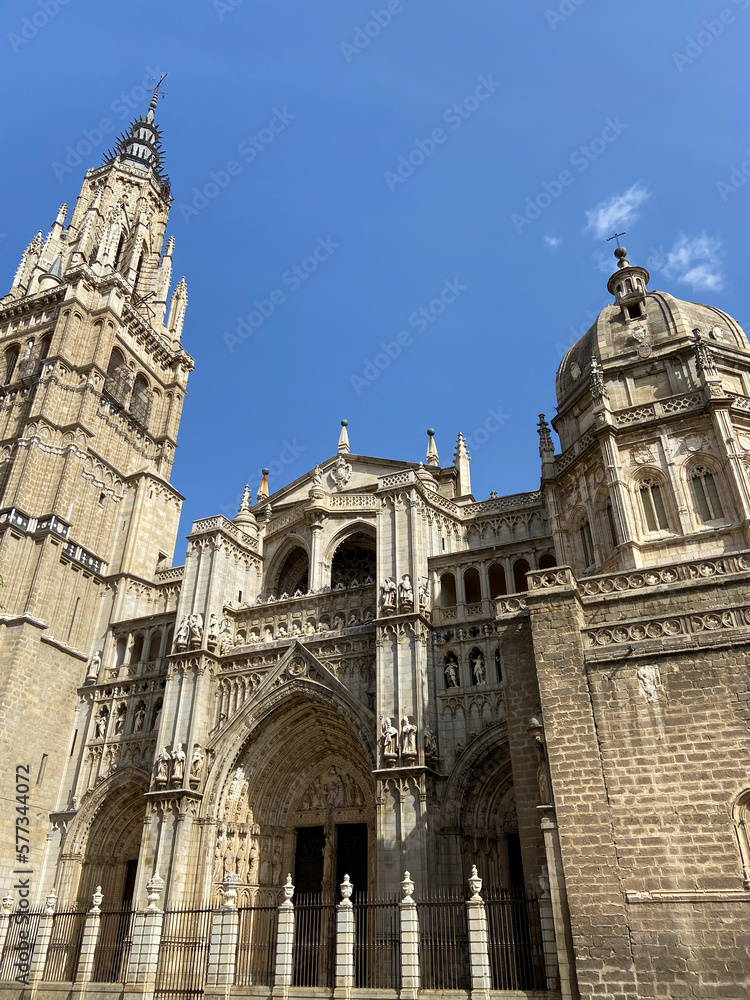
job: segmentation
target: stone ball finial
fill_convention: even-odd
[[[614,251],[614,256],[619,259],[627,257],[627,249],[623,246],[618,246]]]
[[[269,473],[269,469],[265,468],[264,467],[261,471],[263,476],[267,476]]]
[[[341,426],[343,427],[347,427],[349,422],[345,419],[342,419],[341,422]]]
[[[435,430],[432,428],[427,428],[427,433],[429,437],[433,437],[435,434]]]

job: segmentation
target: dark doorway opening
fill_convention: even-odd
[[[325,834],[323,826],[297,828],[297,833],[294,882],[297,893],[321,893],[324,867]]]
[[[366,824],[342,824],[336,826],[336,899],[341,898],[338,888],[347,873],[354,887],[355,894],[366,893],[368,885],[368,828]]]
[[[508,868],[510,888],[514,894],[523,895],[525,890],[525,885],[520,842],[520,838],[518,832],[515,831],[506,833],[505,837],[508,863]]]
[[[138,863],[138,859],[126,861],[126,874],[122,900],[123,907],[129,908],[134,897]]]

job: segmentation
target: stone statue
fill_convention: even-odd
[[[380,589],[382,611],[384,615],[388,615],[393,614],[395,610],[397,590],[395,582],[391,577],[386,577]]]
[[[304,634],[315,634],[315,626],[311,621],[307,621],[304,627]]]
[[[537,769],[537,780],[540,803],[542,805],[549,805],[551,802],[549,776],[547,761],[546,747],[543,739],[540,733],[535,733],[534,739],[538,762]]]
[[[189,617],[188,623],[189,625],[189,645],[191,649],[196,649],[200,648],[203,638],[203,617],[199,614],[194,614]]]
[[[98,677],[102,662],[101,657],[101,650],[97,650],[90,659],[88,664],[84,683],[91,683],[96,681]]]
[[[209,619],[207,639],[209,646],[214,646],[218,643],[220,627],[218,618],[216,614],[212,613]]]
[[[317,487],[321,487],[323,480],[323,475],[321,465],[317,464],[313,473],[311,482],[313,486]]]
[[[203,754],[199,745],[196,745],[191,758],[190,769],[190,778],[199,779],[201,773],[203,761]]]
[[[401,613],[411,613],[414,609],[414,595],[412,585],[409,574],[404,574],[398,587],[399,609]]]
[[[333,486],[339,491],[343,490],[351,478],[353,470],[351,464],[347,463],[343,454],[339,454],[335,464],[332,468],[329,473]]]
[[[434,732],[429,726],[425,726],[423,735],[425,754],[426,757],[430,759],[435,759],[438,755],[437,740]]]
[[[483,653],[480,650],[476,655],[472,663],[472,666],[474,681],[477,685],[486,683],[486,675],[485,662]]]
[[[156,707],[154,712],[151,730],[153,732],[157,730],[159,725],[162,708],[162,704],[160,702]]]
[[[279,884],[281,875],[281,869],[282,859],[280,846],[276,843],[274,850],[272,862],[272,879],[274,884]]]
[[[156,758],[155,765],[155,780],[157,784],[164,784],[168,781],[171,761],[171,755],[165,746]]]
[[[136,711],[134,718],[133,733],[141,733],[143,730],[146,712],[144,703],[140,703]]]
[[[179,743],[173,752],[172,757],[172,761],[171,784],[177,784],[182,782],[184,775],[186,755],[183,748],[183,744]]]
[[[122,704],[118,709],[117,715],[114,728],[114,734],[119,735],[123,733],[127,714],[127,708],[125,704]]]
[[[455,654],[449,654],[445,664],[444,671],[447,687],[455,687],[459,686],[458,663]]]
[[[174,649],[177,652],[184,651],[187,647],[190,635],[190,616],[185,616],[180,624],[175,636]]]
[[[382,720],[382,731],[381,740],[384,756],[389,757],[397,757],[398,753],[398,731],[392,724],[392,720],[389,716]]]
[[[424,616],[429,616],[431,609],[431,600],[429,590],[429,585],[428,581],[424,581],[419,587],[419,610]]]
[[[107,710],[103,709],[96,719],[95,726],[96,738],[105,738],[106,730],[109,714]]]
[[[224,617],[219,627],[218,637],[219,653],[223,654],[229,651],[234,645],[231,632],[231,624],[228,618]]]
[[[410,722],[409,718],[405,715],[401,721],[402,756],[407,757],[415,757],[417,753],[416,746],[416,741],[417,727]]]

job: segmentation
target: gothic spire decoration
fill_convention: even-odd
[[[132,120],[128,131],[121,134],[116,141],[115,146],[104,155],[103,164],[112,163],[116,160],[135,165],[141,169],[152,169],[165,195],[169,197],[170,181],[163,168],[163,152],[161,144],[161,129],[155,124],[154,115],[158,99],[158,93],[154,93],[145,116]]]
[[[540,440],[539,449],[540,458],[544,461],[550,461],[554,460],[554,445],[552,440],[550,428],[546,420],[544,413],[539,414],[538,431]]]
[[[427,464],[430,466],[439,466],[439,457],[437,447],[434,438],[435,433],[434,429],[431,428],[427,430],[428,437],[427,458]]]
[[[265,468],[262,471],[262,479],[256,495],[256,502],[259,502],[264,499],[267,499],[269,495],[269,486],[268,479],[269,469]]]
[[[709,346],[703,339],[699,328],[693,330],[693,344],[695,355],[697,371],[707,378],[718,376],[718,372],[713,354]]]
[[[244,488],[238,512],[234,519],[234,523],[247,533],[253,535],[257,535],[257,521],[251,509],[251,491],[248,483]]]
[[[470,457],[466,446],[466,442],[463,434],[459,431],[454,456],[454,465],[458,473],[456,492],[456,496],[467,496],[471,494],[470,472],[469,467]]]
[[[347,429],[348,425],[348,420],[341,420],[341,430],[338,445],[338,452],[341,454],[346,454],[350,453],[350,446]]]
[[[249,484],[246,484],[244,488],[238,512],[240,514],[249,512],[251,508],[251,493]]]
[[[608,397],[608,391],[604,381],[603,370],[596,357],[592,355],[590,370],[590,386],[593,399],[597,403]]]

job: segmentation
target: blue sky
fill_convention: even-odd
[[[624,228],[631,261],[651,268],[651,285],[687,299],[710,302],[750,324],[744,285],[750,156],[747,104],[750,1],[476,0],[326,0],[313,4],[274,0],[66,0],[24,0],[5,7],[0,20],[3,156],[0,263],[7,288],[29,237],[50,225],[61,201],[74,202],[85,168],[98,164],[114,133],[96,138],[102,118],[118,131],[148,104],[142,88],[152,75],[167,72],[167,95],[158,108],[174,199],[169,232],[176,237],[175,277],[185,274],[190,298],[183,343],[195,358],[172,481],[185,496],[181,535],[195,518],[235,511],[245,481],[256,491],[261,466],[271,467],[273,490],[336,452],[340,420],[347,417],[353,452],[414,461],[425,458],[427,427],[434,427],[442,464],[450,464],[458,430],[470,439],[474,496],[534,489],[539,481],[537,414],[555,414],[554,375],[563,352],[607,302],[606,281],[614,263],[606,236]],[[68,168],[66,150],[91,140],[92,152]]]

